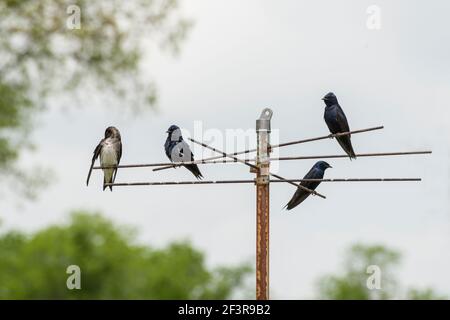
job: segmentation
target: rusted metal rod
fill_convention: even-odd
[[[304,182],[419,182],[423,180],[420,178],[331,178],[329,179],[294,179],[291,181]]]
[[[192,164],[203,164],[220,163],[233,162],[237,162],[237,161],[224,158],[221,156],[217,156],[219,157],[215,157],[215,159],[221,159],[223,160],[210,161],[212,160],[204,159],[200,160],[196,160],[189,162]],[[177,167],[186,164],[187,162],[182,164],[180,163],[169,163],[161,167],[153,169],[154,172],[159,171]]]
[[[221,153],[224,157],[228,157],[233,159],[250,167],[256,170],[260,169],[256,166],[226,153],[201,142],[199,142],[191,138],[189,138],[189,140],[206,148],[218,153]],[[278,175],[271,173],[269,173],[269,175],[289,183],[310,193],[314,195],[316,195],[324,199],[326,199],[327,198],[323,195],[315,191],[305,187],[297,184],[293,182],[286,181],[286,179]]]
[[[140,164],[120,165],[116,168],[136,168],[162,166],[171,166],[169,167],[191,164],[209,164],[232,163],[236,163],[240,161],[233,159],[227,159],[220,156],[220,160],[207,160],[211,158],[208,158],[199,160],[182,162],[183,163],[158,163]],[[277,157],[270,158],[271,161],[300,160],[320,159],[339,158],[348,158],[348,155],[313,155],[309,156],[299,156]],[[428,154],[432,154],[432,151],[413,151],[409,152],[394,152],[372,153],[364,153],[356,154],[357,157],[368,157],[391,156],[414,155]],[[92,169],[98,169],[115,168],[114,166],[96,166]],[[255,159],[239,159],[245,162],[255,162]]]
[[[119,183],[105,184],[105,186],[115,186],[113,187],[120,186],[152,186],[173,185],[193,185],[216,184],[242,184],[255,183],[255,180],[216,180],[218,181],[212,180],[208,181],[198,180],[193,181],[181,181],[159,182],[139,182]]]
[[[331,134],[323,136],[312,138],[300,140],[284,143],[272,146],[272,148],[275,148],[298,144],[315,141],[327,139],[343,136],[348,135],[360,133],[372,131],[379,130],[384,128],[384,126],[378,126],[376,127],[375,127],[364,129],[347,132],[334,134]]]
[[[107,186],[150,186],[173,185],[195,185],[218,184],[254,184],[257,182],[255,180],[247,179],[245,180],[217,180],[201,181],[197,180],[193,181],[153,182],[140,182],[118,183],[104,184]],[[420,178],[334,178],[332,179],[295,179],[275,180],[271,180],[270,183],[276,183],[299,182],[343,182],[419,182],[423,180]]]
[[[167,162],[159,163],[137,164],[120,165],[116,166],[94,166],[93,169],[98,169],[121,168],[134,168],[153,167],[170,166],[170,168],[189,164],[201,164],[220,163],[233,162],[237,162],[237,161],[225,159],[223,157],[219,157],[223,160],[219,160],[212,162],[208,161],[207,159],[203,159],[192,161],[179,162],[175,163]],[[159,170],[154,170],[157,171]]]
[[[270,198],[270,145],[271,119],[273,113],[271,109],[265,107],[256,123],[257,144],[256,165],[259,170],[250,170],[256,174],[256,265],[256,300],[269,300],[269,252]]]
[[[373,153],[364,153],[356,154],[356,158],[366,157],[370,157],[391,156],[412,155],[431,154],[433,151],[413,151],[409,152],[395,152]],[[271,161],[300,160],[319,159],[342,158],[348,158],[348,155],[315,155],[311,156],[297,156],[287,157],[271,158]]]
[[[342,136],[361,133],[383,129],[384,125],[375,127],[353,131],[327,135],[308,139],[298,140],[290,142],[270,146],[271,149],[297,144],[327,139]],[[158,171],[172,168],[173,167],[180,166],[180,164],[168,164],[161,167],[162,168],[156,168],[152,171]],[[228,154],[233,156],[237,155],[250,153],[258,151],[256,149],[251,149],[247,150],[241,151]],[[215,157],[206,158],[201,161],[208,161],[219,159],[223,158],[223,156],[213,156]],[[199,162],[204,163],[206,162]]]

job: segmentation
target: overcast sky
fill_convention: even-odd
[[[201,124],[204,134],[211,135],[231,129],[252,129],[263,107],[272,107],[274,136],[281,142],[327,134],[328,130],[323,120],[324,105],[320,99],[330,90],[336,94],[353,129],[384,125],[384,130],[352,136],[356,153],[404,151],[432,149],[432,156],[338,159],[328,161],[334,168],[327,171],[327,178],[378,177],[423,177],[422,183],[324,183],[317,189],[328,198],[311,197],[289,214],[282,209],[295,191],[291,185],[275,184],[271,185],[271,298],[313,298],[315,280],[324,273],[337,272],[347,246],[357,242],[384,244],[405,253],[399,275],[406,286],[432,286],[442,293],[450,295],[449,125],[450,44],[449,1],[238,1],[198,0],[181,2],[184,13],[196,22],[178,58],[151,53],[144,62],[150,77],[158,82],[160,99],[157,112],[147,112],[136,118],[123,115],[119,107],[108,113],[108,107],[86,106],[80,109],[70,108],[63,113],[59,107],[40,117],[37,131],[32,136],[39,149],[23,161],[52,167],[57,177],[51,186],[43,191],[38,200],[18,208],[12,200],[1,204],[4,227],[36,230],[52,223],[66,221],[69,211],[80,208],[100,211],[117,223],[138,226],[142,242],[161,247],[173,240],[190,239],[194,245],[205,251],[209,265],[230,264],[255,260],[255,191],[253,185],[235,185],[117,188],[112,193],[101,191],[102,176],[99,171],[93,174],[89,188],[84,185],[92,152],[108,125],[115,125],[121,130],[123,145],[122,164],[167,161],[163,149],[166,128],[175,123],[194,135],[194,126]],[[168,170],[155,173],[148,169],[119,170],[117,181],[149,181],[192,180],[192,176],[186,169]],[[279,155],[342,154],[336,141],[327,140],[284,148]],[[247,167],[238,164],[201,166],[205,179],[253,178]],[[289,178],[301,178],[316,161],[281,162],[278,173]],[[381,30],[369,30],[366,25],[368,5],[377,5],[381,10]],[[229,141],[208,141],[217,146],[229,145]]]

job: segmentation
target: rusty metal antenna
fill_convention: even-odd
[[[280,161],[335,158],[347,158],[347,155],[314,155],[270,158],[270,153],[275,148],[315,141],[328,139],[340,136],[379,130],[385,128],[381,126],[347,132],[326,135],[313,138],[292,141],[275,145],[270,145],[271,122],[273,111],[266,107],[256,121],[257,148],[242,151],[229,154],[191,138],[189,140],[219,154],[218,156],[192,161],[170,163],[131,164],[105,167],[97,166],[92,169],[119,168],[135,168],[156,167],[153,171],[163,170],[189,164],[202,164],[241,163],[251,168],[250,172],[256,175],[255,179],[239,180],[180,181],[152,182],[125,182],[106,184],[106,186],[154,186],[232,184],[256,184],[256,300],[269,300],[269,259],[270,183],[287,183],[325,199],[325,196],[298,183],[313,181],[322,182],[402,182],[421,181],[421,178],[345,178],[323,179],[287,179],[271,172],[270,167],[271,161]],[[402,152],[360,153],[357,157],[400,156],[410,155],[431,154],[431,151],[409,151]],[[247,154],[256,152],[256,159],[242,159],[235,156],[242,154]],[[276,178],[272,181],[270,177]]]
[[[259,168],[256,171],[256,245],[256,300],[269,300],[269,228],[270,218],[269,213],[270,209],[269,202],[270,159],[269,154],[270,143],[271,121],[273,113],[271,109],[267,108],[262,111],[259,119],[256,120],[257,146],[257,153],[256,166]]]

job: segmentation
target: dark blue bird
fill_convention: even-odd
[[[171,125],[167,131],[168,135],[164,146],[167,157],[173,162],[183,162],[194,161],[194,156],[190,149],[189,145],[184,141],[179,127],[175,125]],[[183,166],[192,172],[197,179],[202,179],[203,177],[197,165],[195,164],[189,164]]]
[[[332,168],[327,162],[323,161],[318,161],[310,170],[304,177],[303,179],[323,179],[326,168]],[[299,187],[291,199],[285,207],[288,211],[294,208],[304,201],[310,194],[309,192]],[[315,181],[304,181],[300,183],[300,185],[309,189],[315,190],[321,182]]]
[[[332,134],[347,132],[351,131],[350,130],[347,119],[341,107],[338,102],[337,98],[331,91],[322,98],[326,104],[324,116],[324,119],[329,129]],[[336,139],[340,145],[350,158],[356,159],[356,156],[352,146],[350,134],[344,136],[336,137]]]

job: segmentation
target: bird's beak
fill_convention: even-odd
[[[329,168],[333,168],[330,164],[328,167]]]
[[[169,131],[166,131],[166,133],[169,133]]]
[[[327,99],[325,98],[320,99],[324,101]]]

